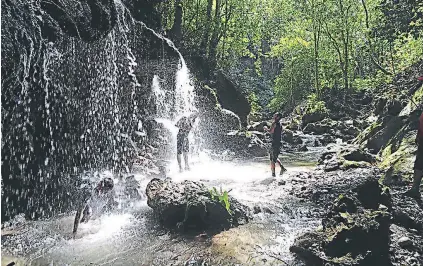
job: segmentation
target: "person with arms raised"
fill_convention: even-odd
[[[178,121],[175,125],[179,130],[177,134],[177,159],[180,171],[181,172],[183,171],[182,164],[182,160],[181,156],[183,155],[185,163],[185,169],[188,170],[190,169],[188,161],[189,143],[188,136],[198,115],[199,114],[195,112],[189,116],[184,116],[180,119]]]

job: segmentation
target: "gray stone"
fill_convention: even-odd
[[[413,245],[413,243],[411,239],[405,236],[403,237],[401,237],[398,241],[398,245],[403,248],[405,248]]]

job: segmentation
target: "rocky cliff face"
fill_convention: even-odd
[[[134,132],[149,131],[147,117],[155,111],[151,88],[151,83],[154,73],[172,80],[180,57],[167,43],[141,24],[132,20],[131,13],[143,17],[147,16],[152,21],[160,21],[141,9],[129,10],[121,3],[110,0],[85,1],[81,0],[39,1],[2,0],[2,136],[2,165],[3,191],[2,204],[8,208],[2,208],[2,220],[7,219],[18,213],[24,212],[28,217],[35,218],[41,215],[48,215],[72,208],[69,198],[78,180],[75,176],[85,170],[108,167],[116,171],[124,171],[131,166],[135,151],[129,147],[127,138],[133,136]],[[143,1],[135,1],[131,8],[143,6]],[[148,141],[148,136],[139,139],[141,147]]]
[[[413,170],[413,165],[415,158],[415,152],[417,148],[415,141],[418,125],[418,119],[422,112],[423,98],[423,91],[422,82],[417,81],[417,77],[422,75],[423,61],[420,61],[402,73],[398,74],[394,79],[392,83],[383,86],[376,91],[377,98],[372,102],[373,106],[373,113],[378,119],[368,127],[355,139],[355,143],[360,145],[362,148],[366,148],[377,155],[380,162],[379,166],[386,171],[383,181],[388,184],[399,182],[405,178],[411,177]]]

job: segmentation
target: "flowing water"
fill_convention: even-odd
[[[304,163],[315,159],[317,150],[299,154],[284,154],[282,158],[289,172],[276,179],[270,178],[267,158],[258,158],[254,160],[225,162],[212,160],[205,154],[193,159],[191,171],[179,173],[176,163],[169,165],[168,177],[175,181],[189,180],[202,181],[208,186],[230,190],[230,194],[250,207],[261,206],[271,210],[275,214],[260,213],[248,224],[217,234],[206,239],[169,233],[160,226],[148,206],[144,197],[130,207],[118,212],[104,216],[81,225],[75,240],[71,236],[73,216],[67,215],[43,221],[29,221],[14,219],[15,223],[2,229],[2,266],[13,260],[19,265],[173,265],[183,265],[189,258],[203,255],[211,258],[211,265],[220,265],[224,262],[246,265],[279,265],[281,260],[293,265],[298,265],[298,261],[294,261],[288,250],[296,236],[319,225],[318,220],[311,215],[312,208],[290,196],[288,192],[292,187],[291,178],[297,172],[307,172],[312,168]],[[140,183],[143,191],[151,178],[140,174],[135,176]],[[278,180],[286,180],[286,185],[278,186]]]
[[[167,177],[175,181],[190,180],[202,181],[208,186],[230,190],[230,194],[246,205],[264,208],[275,214],[263,212],[255,215],[253,221],[246,225],[203,238],[170,233],[162,228],[146,203],[144,189],[152,177],[136,172],[135,179],[140,183],[142,198],[135,201],[120,200],[118,210],[81,225],[75,239],[71,234],[73,226],[73,214],[65,214],[46,220],[28,221],[19,216],[2,226],[2,266],[14,261],[18,265],[184,265],[187,260],[203,256],[211,259],[211,264],[237,263],[255,265],[280,265],[282,260],[289,264],[298,265],[293,259],[288,250],[295,237],[302,232],[319,226],[318,220],[311,215],[312,207],[295,199],[288,194],[293,185],[291,178],[297,172],[309,171],[316,160],[319,150],[312,149],[308,152],[286,154],[281,157],[289,171],[282,178],[287,184],[279,186],[277,180],[270,178],[267,158],[257,158],[250,160],[227,161],[213,160],[206,153],[200,152],[192,159],[190,171],[179,173],[175,158],[176,134],[175,122],[183,115],[196,111],[193,85],[186,62],[172,42],[148,28],[142,22],[127,21],[125,8],[120,1],[116,1],[120,14],[117,27],[94,49],[83,43],[74,41],[62,46],[49,45],[45,60],[44,84],[46,119],[50,139],[57,129],[50,126],[54,113],[50,112],[53,94],[48,84],[55,84],[56,93],[65,94],[67,113],[78,109],[80,103],[73,99],[77,93],[77,88],[70,88],[63,76],[71,69],[70,76],[81,76],[75,62],[87,58],[87,62],[79,62],[79,66],[86,66],[92,75],[87,76],[85,85],[89,84],[90,113],[86,114],[87,128],[81,128],[81,139],[84,144],[102,140],[94,145],[80,147],[81,153],[98,155],[99,159],[108,153],[116,163],[124,148],[118,145],[123,136],[129,139],[136,151],[136,145],[129,137],[127,128],[132,128],[129,121],[136,124],[137,132],[144,134],[142,122],[137,118],[139,108],[136,96],[142,83],[137,76],[137,59],[135,45],[127,35],[133,26],[145,28],[174,48],[180,57],[172,88],[165,82],[170,80],[161,73],[156,73],[150,82],[156,111],[152,116],[170,132],[172,141],[163,144],[161,148],[170,147],[173,152],[167,154]],[[193,149],[199,149],[198,141],[201,137],[195,124],[190,139]],[[89,149],[100,144],[113,152],[98,152]],[[60,142],[51,140],[51,152],[61,149]],[[23,83],[23,97],[25,101],[31,102]],[[115,178],[117,192],[123,187],[119,179]],[[104,133],[107,138],[94,137],[97,132]],[[96,178],[100,178],[111,173],[101,172]],[[124,110],[118,101],[128,103]],[[45,166],[51,162],[46,158]],[[114,164],[111,169],[118,168]]]

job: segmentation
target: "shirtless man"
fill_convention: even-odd
[[[190,116],[184,116],[177,122],[175,126],[179,128],[179,130],[177,136],[177,159],[180,171],[182,172],[183,171],[182,164],[182,159],[181,157],[183,153],[183,155],[185,163],[185,170],[189,170],[188,156],[189,148],[189,143],[188,136],[198,115],[199,114],[195,113]]]

